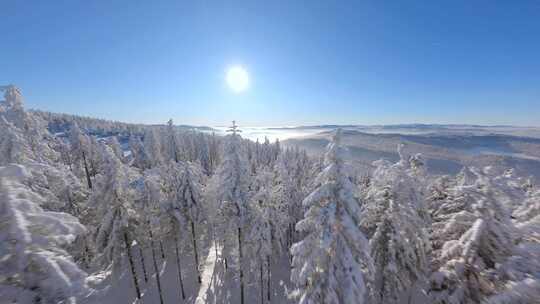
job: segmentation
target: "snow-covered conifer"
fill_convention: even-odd
[[[111,136],[108,140],[107,144],[110,146],[113,152],[118,159],[122,161],[124,160],[124,154],[121,146],[116,136]]]
[[[71,152],[73,156],[72,158],[75,163],[75,168],[79,168],[82,164],[87,183],[89,189],[92,189],[92,182],[90,170],[89,156],[90,152],[90,138],[86,135],[82,133],[77,124],[75,124],[71,127],[69,136],[71,145]]]
[[[244,298],[244,281],[242,265],[243,262],[242,257],[243,252],[242,247],[243,238],[242,231],[246,223],[248,209],[247,205],[249,200],[248,195],[248,165],[241,149],[241,138],[239,134],[238,127],[233,120],[233,124],[230,129],[231,133],[226,138],[222,162],[215,173],[210,182],[211,192],[218,211],[216,226],[219,227],[219,237],[223,242],[223,254],[226,258],[231,252],[231,246],[234,241],[238,242],[239,267],[241,290],[241,301],[243,304]]]
[[[144,146],[139,136],[133,134],[129,139],[129,146],[131,154],[132,165],[140,169],[146,169],[151,167],[151,162],[145,151]]]
[[[41,197],[22,184],[20,179],[28,178],[29,174],[24,167],[17,165],[11,165],[7,167],[0,167],[0,230],[0,251],[2,255],[0,262],[0,293],[3,301],[11,303],[75,303],[76,297],[83,295],[89,291],[85,281],[87,275],[73,261],[70,255],[66,252],[65,247],[75,240],[76,236],[83,234],[85,229],[76,218],[66,213],[46,211],[40,207]]]
[[[427,283],[429,239],[427,232],[427,226],[420,210],[425,205],[419,201],[423,197],[418,194],[418,184],[414,177],[414,173],[410,171],[415,166],[409,162],[419,157],[406,159],[405,155],[400,151],[401,160],[394,165],[386,161],[378,161],[374,163],[377,167],[373,174],[367,194],[363,225],[368,233],[373,234],[370,240],[372,258],[374,265],[374,276],[372,294],[374,303],[398,303],[405,297],[410,297],[414,290],[425,288]]]
[[[247,245],[249,254],[251,257],[251,273],[259,273],[259,278],[261,297],[261,303],[266,299],[270,301],[271,288],[270,285],[270,264],[271,256],[278,253],[281,248],[279,240],[280,233],[282,232],[282,225],[288,221],[284,218],[285,214],[280,211],[287,211],[280,209],[273,197],[272,188],[274,180],[272,172],[265,168],[262,168],[256,172],[258,173],[252,186],[255,193],[251,196],[250,211],[250,230]],[[266,282],[266,297],[264,294],[264,282]]]
[[[370,274],[371,264],[368,241],[359,228],[360,216],[360,203],[353,195],[354,187],[350,182],[345,173],[344,162],[342,158],[343,149],[340,145],[340,133],[339,129],[329,145],[325,157],[325,163],[326,167],[317,178],[317,188],[302,202],[308,209],[303,220],[296,225],[297,229],[306,233],[305,238],[291,247],[293,258],[293,268],[291,274],[291,281],[295,283],[297,287],[295,293],[301,304],[316,303],[364,303],[367,292],[366,279],[366,271]]]
[[[130,220],[135,216],[133,204],[133,189],[130,188],[130,182],[129,177],[123,164],[116,157],[113,152],[108,146],[102,145],[102,151],[107,170],[99,179],[96,186],[89,199],[89,205],[93,206],[95,214],[95,218],[99,221],[95,224],[96,231],[95,244],[97,252],[96,262],[102,266],[114,265],[113,271],[117,274],[122,268],[122,255],[125,250],[130,250],[131,244],[129,240],[133,239],[130,228]]]
[[[457,239],[452,238],[444,243],[438,258],[442,266],[432,276],[432,285],[430,293],[435,303],[477,303],[501,290],[503,280],[497,266],[506,261],[515,251],[516,230],[510,219],[510,215],[505,206],[500,202],[489,176],[477,169],[471,167],[470,172],[476,176],[476,181],[471,185],[459,186],[459,191],[472,202],[471,211],[455,213],[449,220],[459,219],[461,225],[469,228]]]
[[[144,141],[143,139],[145,153],[152,167],[157,166],[163,163],[163,155],[162,146],[161,133],[157,130],[153,128],[147,128],[144,133]]]
[[[199,255],[197,243],[197,229],[199,225],[204,217],[203,194],[203,177],[199,167],[186,162],[177,162],[171,161],[168,165],[163,167],[161,171],[163,177],[165,190],[166,199],[162,205],[171,221],[173,221],[176,228],[173,233],[183,237],[189,229],[199,284],[201,281],[199,270]]]

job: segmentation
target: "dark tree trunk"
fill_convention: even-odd
[[[132,256],[131,251],[131,247],[129,242],[128,237],[126,232],[124,232],[124,239],[127,252],[128,258],[130,265],[133,280],[137,298],[140,299],[141,295],[138,283],[137,275],[136,274]]]
[[[260,294],[261,304],[264,304],[264,289],[263,272],[263,263],[264,263],[262,259],[260,261]]]
[[[84,241],[85,251],[84,257],[85,265],[86,268],[89,268],[90,260],[91,260],[89,256],[90,254],[89,249],[87,243],[86,236],[83,241]]]
[[[164,303],[163,298],[161,286],[159,269],[158,269],[156,256],[156,252],[154,244],[152,231],[150,227],[149,228],[149,234],[150,238],[152,255],[153,261],[154,270],[158,289],[159,294],[160,302],[162,304]]]
[[[238,229],[238,233],[239,253],[239,271],[240,283],[240,287],[241,299],[240,304],[244,304],[244,277],[242,263],[243,262],[242,255],[242,230],[239,226]]]
[[[289,244],[288,251],[290,259],[290,263],[292,264],[292,260],[293,258],[290,248],[291,250],[291,248],[293,244],[293,235],[294,225],[295,224],[291,223],[289,225]]]
[[[180,257],[179,253],[178,244],[178,239],[176,233],[174,236],[175,243],[176,259],[176,261],[178,273],[179,282],[181,290],[181,295],[183,300],[185,300],[185,293],[184,289],[182,276],[181,269]]]
[[[197,246],[196,238],[195,225],[193,221],[191,221],[191,229],[193,248],[194,251],[195,265],[198,278],[198,282],[199,284],[202,283],[202,282],[199,269],[199,262]]]
[[[270,290],[271,285],[271,281],[270,262],[270,255],[267,255],[267,299],[270,303],[271,297],[271,288]]]
[[[165,259],[165,254],[163,246],[163,242],[160,240],[159,242],[161,255],[162,259]]]
[[[144,278],[145,282],[148,282],[148,280],[146,268],[145,263],[143,250],[139,243],[139,248],[140,260],[142,267]]]
[[[88,188],[91,189],[92,189],[92,183],[88,167],[86,159],[85,153],[83,150],[82,154],[84,166],[87,180]]]

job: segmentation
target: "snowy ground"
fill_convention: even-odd
[[[194,262],[190,247],[182,249],[181,258],[182,274],[186,298],[182,300],[173,244],[166,244],[166,258],[162,259],[158,249],[157,252],[164,303],[191,303],[195,304],[212,303],[239,303],[240,299],[238,275],[234,269],[225,270],[221,259],[219,247],[216,256],[216,249],[211,241],[201,253],[201,273],[202,283],[198,284]],[[117,279],[107,278],[94,286],[98,288],[112,284],[109,288],[98,291],[81,302],[85,304],[154,303],[160,303],[150,250],[145,250],[144,254],[146,269],[149,276],[148,283],[144,281],[138,247],[133,246],[133,255],[142,295],[142,299],[137,302],[134,284],[126,257],[125,269],[122,275]],[[290,303],[286,296],[286,289],[290,289],[289,274],[287,263],[287,256],[273,260],[272,264],[271,293],[271,301],[266,303]],[[246,277],[247,285],[245,289],[246,293],[246,303],[261,303],[258,276],[248,273]],[[96,274],[93,279],[99,279]]]
[[[217,281],[215,276],[216,270],[217,257],[221,250],[216,247],[215,243],[213,243],[211,248],[210,248],[206,259],[202,267],[202,272],[201,276],[202,280],[195,303],[198,304],[210,303],[211,301],[216,302],[213,296],[215,293],[214,289],[216,286]]]

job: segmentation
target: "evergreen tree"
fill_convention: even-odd
[[[231,244],[235,238],[238,243],[238,265],[240,280],[240,285],[241,303],[244,304],[244,293],[243,252],[242,248],[243,240],[243,229],[247,223],[248,201],[248,167],[241,148],[241,138],[239,133],[238,127],[233,120],[233,124],[229,130],[231,134],[226,137],[223,159],[215,174],[212,178],[210,184],[218,212],[217,217],[217,225],[223,233],[220,237],[224,245],[222,254],[226,257],[231,251]]]
[[[444,243],[439,257],[442,266],[432,276],[432,283],[431,294],[435,303],[477,303],[495,294],[501,289],[503,280],[497,270],[497,266],[505,262],[514,252],[515,248],[516,230],[511,222],[509,213],[496,196],[489,176],[479,170],[472,168],[471,172],[477,177],[473,185],[460,186],[459,190],[472,201],[472,216],[465,218],[461,216],[462,224],[470,228],[457,239],[452,239]]]
[[[85,281],[87,274],[78,267],[65,249],[77,236],[85,233],[85,228],[79,223],[78,219],[66,213],[46,211],[39,207],[43,199],[27,187],[20,180],[28,177],[29,173],[24,167],[17,165],[11,165],[7,167],[0,167],[0,232],[0,251],[2,255],[0,262],[0,293],[3,301],[14,303],[75,303],[77,296],[86,295],[89,291]]]
[[[415,200],[421,199],[421,196],[415,193],[419,189],[407,168],[407,161],[403,156],[399,163],[391,164],[386,161],[375,162],[378,166],[373,175],[366,199],[367,203],[364,214],[364,218],[371,218],[364,222],[369,223],[367,231],[373,231],[373,235],[370,240],[371,252],[374,264],[373,299],[374,303],[399,303],[405,296],[410,297],[413,291],[426,287],[427,278],[429,240],[427,234],[427,228],[419,210],[423,204]]]
[[[295,283],[297,287],[295,294],[299,299],[299,303],[364,303],[367,292],[366,282],[370,272],[371,264],[368,241],[359,228],[360,214],[360,204],[353,195],[354,187],[344,173],[343,149],[340,145],[340,133],[339,129],[329,145],[325,157],[325,163],[326,167],[317,178],[317,188],[302,202],[308,209],[303,220],[296,225],[297,229],[306,233],[305,238],[291,247],[293,258],[293,269],[291,273],[291,281]]]
[[[174,233],[180,235],[184,235],[189,229],[195,264],[199,284],[201,281],[199,270],[199,257],[197,242],[198,238],[197,233],[197,229],[203,218],[204,209],[203,206],[203,177],[200,168],[189,163],[183,162],[171,162],[163,168],[161,173],[163,177],[167,199],[164,207],[167,212],[167,214],[174,223],[177,228]]]
[[[107,170],[98,182],[98,185],[91,195],[88,203],[95,207],[96,230],[95,243],[97,254],[95,261],[99,265],[107,267],[109,265],[113,267],[113,273],[117,275],[121,272],[122,266],[122,254],[125,249],[129,259],[137,298],[141,297],[131,252],[131,247],[133,238],[130,234],[130,223],[135,215],[133,203],[133,191],[129,185],[130,180],[122,163],[116,157],[111,149],[103,144],[102,148],[103,158],[105,160]]]

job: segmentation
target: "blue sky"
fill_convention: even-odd
[[[460,123],[540,125],[540,1],[312,1],[0,1],[0,84],[12,83],[21,87],[28,107],[131,122],[162,123],[172,117],[178,124],[221,125],[235,119],[244,125],[284,125],[317,124]],[[251,84],[249,91],[235,95],[224,82],[226,68],[236,64],[244,66],[250,72]]]

